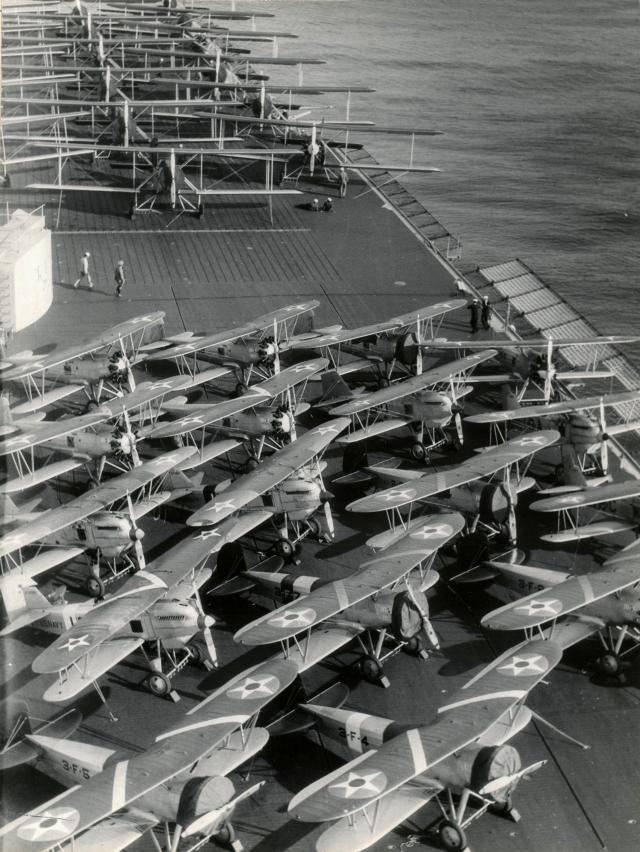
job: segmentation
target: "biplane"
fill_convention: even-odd
[[[587,638],[598,635],[603,653],[595,659],[597,668],[605,674],[622,675],[622,661],[626,655],[637,648],[640,641],[640,595],[638,589],[640,574],[637,558],[637,541],[605,562],[601,569],[588,574],[572,575],[526,565],[510,565],[500,562],[493,562],[489,565],[497,570],[509,588],[516,590],[515,600],[485,615],[480,623],[491,629],[509,631],[522,630],[527,637],[549,637],[564,650]],[[536,591],[523,597],[517,591],[526,583],[537,585]],[[630,640],[631,645],[623,651],[624,642]]]
[[[48,559],[24,561],[22,551],[28,546],[39,543],[81,548],[89,554],[94,554],[99,558],[90,564],[90,572],[87,582],[87,591],[94,596],[103,596],[105,585],[100,576],[101,565],[106,562],[114,578],[135,567],[128,554],[134,549],[138,568],[146,565],[141,541],[145,533],[136,525],[139,519],[175,496],[175,490],[164,490],[164,481],[171,481],[171,472],[195,452],[194,447],[180,448],[145,462],[126,473],[116,477],[60,506],[45,511],[5,535],[0,543],[0,556],[3,572],[14,571],[34,576],[34,567],[38,572],[49,567]],[[123,501],[126,508],[122,511],[110,511],[109,508]],[[124,558],[124,567],[119,571],[115,561]],[[187,490],[191,490],[192,484],[187,480]],[[138,496],[135,502],[131,495],[137,492]]]
[[[359,664],[361,673],[367,680],[389,686],[389,681],[383,673],[383,663],[404,647],[424,655],[428,644],[439,647],[438,640],[429,620],[429,607],[425,592],[438,581],[438,575],[432,568],[438,550],[462,530],[465,521],[458,513],[422,517],[399,539],[383,553],[364,561],[353,575],[330,583],[323,583],[312,577],[250,571],[243,573],[243,580],[254,581],[257,585],[289,590],[299,597],[243,627],[234,635],[234,640],[244,645],[257,646],[279,643],[286,658],[295,659],[302,673],[356,638],[363,655]],[[384,644],[391,639],[393,648],[385,651]]]
[[[354,394],[352,399],[329,409],[330,416],[348,416],[352,418],[352,425],[348,435],[339,439],[338,443],[350,446],[368,439],[400,430],[407,431],[411,434],[411,457],[416,460],[424,460],[430,451],[448,442],[449,438],[444,430],[451,422],[455,424],[457,441],[461,447],[464,441],[460,414],[461,408],[460,401],[472,388],[465,385],[465,376],[481,363],[493,357],[495,349],[441,365],[394,383],[371,393]],[[334,392],[341,396],[348,388],[336,375]]]
[[[443,817],[439,825],[439,837],[445,850],[466,850],[465,828],[492,805],[517,820],[511,800],[518,781],[545,765],[544,759],[524,768],[517,750],[507,743],[533,719],[545,722],[525,705],[530,691],[557,666],[563,651],[555,642],[539,640],[523,643],[506,651],[472,678],[440,708],[433,723],[414,727],[371,715],[310,704],[305,709],[308,716],[331,741],[339,739],[358,755],[345,765],[316,781],[292,797],[287,810],[294,818],[306,822],[332,822],[315,843],[320,852],[338,852],[347,848],[352,852],[367,849],[423,807],[429,801],[436,798]],[[459,795],[459,802],[454,802],[453,794]]]
[[[4,850],[47,852],[58,847],[63,840],[74,844],[74,849],[125,848],[164,822],[169,832],[169,848],[176,848],[182,836],[198,843],[216,835],[229,841],[234,836],[229,821],[233,808],[244,794],[237,795],[225,776],[259,751],[267,742],[269,732],[256,726],[257,713],[294,681],[298,671],[292,662],[269,660],[238,674],[186,713],[184,717],[159,734],[145,752],[121,755],[105,748],[65,739],[74,728],[61,722],[58,738],[54,727],[49,736],[33,734],[15,745],[20,762],[34,762],[71,788],[0,829]]]
[[[559,339],[548,337],[514,340],[436,340],[432,345],[442,349],[479,350],[493,348],[498,350],[501,363],[508,371],[503,378],[504,382],[516,381],[522,384],[519,395],[522,400],[530,384],[542,393],[542,399],[538,400],[528,397],[529,402],[540,401],[548,404],[556,392],[556,383],[563,381],[579,381],[611,378],[612,374],[608,369],[598,370],[598,346],[615,345],[638,341],[635,335],[619,335],[597,336],[592,337]],[[556,366],[555,355],[557,350],[565,347],[582,347],[587,368],[580,370],[559,371]]]
[[[262,509],[267,509],[272,519],[282,517],[276,548],[277,554],[289,559],[295,554],[295,543],[310,532],[333,537],[333,523],[329,501],[331,496],[324,487],[320,456],[347,425],[349,420],[342,418],[309,430],[302,436],[278,450],[251,472],[241,476],[221,489],[202,507],[188,517],[187,524],[194,527],[205,527],[216,525],[229,516],[247,514],[256,518],[256,527],[264,521]],[[309,523],[320,506],[325,508],[326,530]]]
[[[501,445],[488,448],[449,470],[430,473],[400,469],[395,462],[389,465],[382,464],[371,467],[369,471],[380,479],[395,482],[393,486],[351,502],[346,508],[353,512],[386,512],[392,536],[396,525],[401,529],[410,521],[414,505],[422,502],[444,506],[451,510],[458,510],[471,517],[470,530],[474,532],[479,522],[491,534],[495,534],[496,528],[511,541],[515,541],[517,536],[515,509],[519,492],[536,484],[526,474],[535,454],[559,441],[560,435],[556,430],[544,430],[513,439]],[[501,481],[495,483],[483,481],[499,472]],[[407,521],[403,519],[400,509],[410,506]],[[524,466],[519,470],[519,462],[524,462]],[[439,497],[444,491],[450,494]]]

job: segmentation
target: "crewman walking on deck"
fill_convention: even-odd
[[[93,284],[89,270],[89,259],[91,256],[90,252],[85,252],[80,261],[80,273],[78,278],[75,282],[73,286],[76,290],[81,281],[86,278],[89,290],[93,288]]]
[[[478,325],[480,310],[479,303],[478,299],[474,299],[472,303],[467,306],[467,308],[470,312],[470,325],[472,334],[478,332]]]
[[[114,275],[114,279],[116,284],[115,295],[117,298],[121,298],[122,294],[122,289],[125,283],[124,266],[124,261],[120,260],[117,265],[115,269]]]
[[[347,173],[345,169],[341,167],[339,171],[340,171],[339,184],[339,194],[341,198],[345,198],[347,194],[348,178]]]
[[[490,324],[491,308],[488,296],[484,296],[483,299],[481,309],[481,318],[482,326],[484,330],[490,330]]]

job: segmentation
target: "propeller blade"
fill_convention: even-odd
[[[423,371],[422,336],[422,328],[419,315],[416,321],[416,338],[417,344],[416,367],[416,375],[421,375]]]
[[[553,374],[554,373],[552,361],[552,352],[553,346],[552,339],[550,337],[547,345],[547,369],[545,373],[544,386],[544,392],[545,402],[549,403],[551,397]]]
[[[600,401],[600,420],[601,440],[600,444],[601,464],[602,470],[604,474],[608,473],[609,458],[608,443],[608,437],[606,423],[605,410],[602,398]]]
[[[209,657],[211,663],[216,667],[218,666],[218,662],[217,653],[214,641],[211,627],[207,627],[202,632]]]
[[[436,650],[440,650],[440,644],[436,633],[431,623],[428,615],[418,601],[411,583],[407,582],[406,585],[409,596],[414,604],[421,617],[422,623],[422,627],[430,643]]]
[[[136,521],[130,494],[127,494],[127,504],[133,532],[135,536],[133,540],[134,544],[134,550],[139,569],[143,571],[146,567],[146,561],[141,539],[144,537],[144,531],[138,527]]]
[[[461,414],[458,410],[454,416],[454,421],[456,429],[458,439],[460,444],[463,445],[464,441],[464,437],[463,430]]]
[[[324,501],[324,507],[325,519],[328,532],[332,540],[335,534],[335,529],[331,506],[329,501]]]
[[[539,769],[548,762],[543,760],[524,768],[513,774],[499,777],[491,780],[478,791],[480,795],[485,796],[494,794],[502,790],[507,787],[514,785],[522,778],[527,777]]]
[[[127,410],[123,408],[123,413],[127,432],[127,436],[131,450],[131,456],[134,467],[140,466],[142,463],[137,448],[137,439],[135,434],[132,429],[131,422]]]

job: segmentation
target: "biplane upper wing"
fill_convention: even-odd
[[[400,581],[421,562],[434,553],[462,529],[465,522],[461,515],[453,513],[424,518],[423,523],[383,553],[364,562],[356,573],[344,579],[326,584],[241,628],[234,636],[234,640],[244,645],[263,645],[286,640],[328,619],[349,607]]]
[[[584,507],[622,499],[629,499],[640,495],[640,481],[636,479],[624,482],[615,482],[583,489],[565,494],[549,497],[531,503],[530,509],[542,512],[558,512],[563,510],[576,509]]]
[[[374,512],[399,508],[415,501],[422,500],[439,493],[493,474],[505,467],[529,456],[555,443],[560,437],[558,430],[544,430],[525,435],[489,449],[463,462],[454,469],[425,475],[411,482],[385,489],[346,505],[347,510],[357,512]]]
[[[256,470],[240,477],[219,496],[215,497],[187,519],[187,524],[191,526],[202,526],[216,524],[228,516],[237,512],[249,503],[273,488],[322,451],[346,428],[349,422],[347,418],[340,418],[310,430],[301,437],[276,452]]]
[[[85,493],[65,504],[42,513],[38,518],[23,525],[8,535],[4,536],[0,545],[0,558],[39,540],[108,506],[167,472],[187,459],[197,451],[195,447],[184,447],[165,454],[146,462],[123,475],[118,476]]]
[[[551,343],[555,349],[570,346],[611,345],[638,342],[638,335],[607,335],[587,337],[558,339],[554,338],[533,338],[518,340],[505,339],[495,340],[474,340],[470,339],[450,340],[436,340],[429,344],[435,348],[450,349],[473,349],[477,350],[489,348],[546,349]]]
[[[296,349],[317,349],[334,346],[401,328],[411,325],[417,321],[426,322],[437,318],[466,305],[466,301],[461,299],[433,304],[368,326],[352,329],[341,329],[337,331],[308,338],[290,343],[290,348]]]
[[[13,421],[12,425],[18,434],[9,434],[4,440],[0,441],[0,456],[6,455],[25,450],[38,445],[88,428],[104,422],[110,417],[107,413],[97,412],[65,419],[39,422],[29,422],[29,419]]]
[[[481,625],[497,630],[515,630],[531,628],[579,609],[588,604],[619,591],[640,581],[640,570],[635,559],[632,564],[610,566],[605,570],[574,577],[510,603],[487,614],[481,620]]]
[[[374,750],[361,754],[345,766],[310,785],[295,796],[289,804],[289,812],[297,819],[312,822],[322,822],[342,818],[365,808],[419,776],[428,779],[429,769],[482,736],[501,716],[526,698],[528,693],[560,660],[563,650],[551,640],[535,640],[511,649],[487,666],[454,695],[448,703],[439,709],[437,721],[430,725],[408,730]]]
[[[449,380],[452,377],[472,369],[484,361],[488,360],[498,353],[494,350],[490,350],[484,353],[469,356],[437,367],[395,383],[372,393],[359,396],[354,400],[335,407],[329,410],[330,415],[346,416],[354,415],[368,409],[387,404],[415,393],[437,383]]]
[[[272,328],[274,323],[285,322],[296,318],[300,315],[316,308],[320,304],[316,299],[311,301],[289,305],[265,314],[234,329],[222,331],[209,335],[195,337],[189,341],[170,348],[161,350],[148,356],[147,361],[162,360],[192,355],[203,350],[220,346],[234,341]]]
[[[26,362],[22,362],[3,371],[2,376],[3,381],[20,380],[63,364],[68,361],[88,355],[103,348],[128,339],[132,340],[138,335],[142,336],[146,329],[164,322],[165,311],[156,311],[143,316],[133,318],[109,328],[90,341],[63,349],[41,357],[35,355]]]
[[[238,728],[246,723],[264,706],[294,681],[298,673],[296,665],[290,661],[269,660],[239,674],[187,713],[185,717],[155,738],[155,743],[146,751],[115,763],[80,786],[76,786],[40,807],[29,811],[0,830],[0,842],[4,852],[49,852],[111,814],[119,811],[191,767]]]
[[[579,399],[569,399],[542,405],[530,405],[512,410],[485,412],[464,418],[467,422],[482,423],[509,422],[516,420],[548,416],[554,416],[566,413],[586,410],[603,406],[609,406],[627,402],[634,402],[640,400],[640,390],[634,390],[600,396],[596,396]]]

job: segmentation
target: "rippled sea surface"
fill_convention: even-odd
[[[639,2],[626,0],[373,0],[253,0],[252,8],[276,13],[275,21],[259,21],[259,27],[298,32],[298,40],[280,40],[279,53],[324,58],[328,65],[305,69],[304,82],[370,84],[377,93],[351,96],[350,116],[380,123],[445,130],[444,136],[422,139],[416,148],[416,162],[439,167],[443,172],[404,183],[446,227],[463,241],[462,269],[520,257],[604,333],[640,331],[640,208],[638,195],[640,172],[640,73],[638,69]],[[400,137],[366,136],[366,146],[381,161],[407,160],[410,144]],[[316,99],[334,108],[323,110],[331,118],[345,117],[346,96],[335,94]]]

